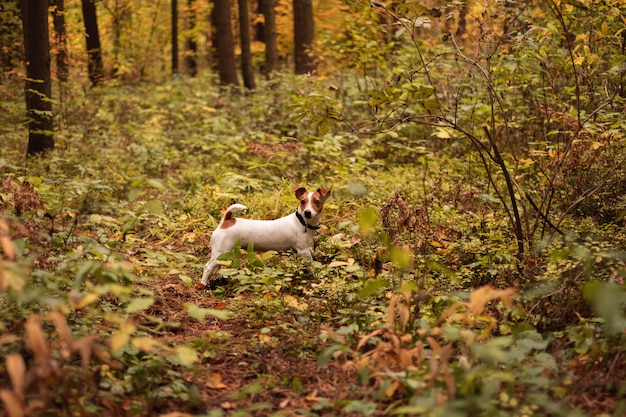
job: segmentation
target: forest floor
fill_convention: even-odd
[[[157,88],[113,89],[95,98],[91,117],[65,133],[52,157],[18,161],[25,132],[7,131],[12,144],[0,154],[2,175],[0,242],[6,255],[0,264],[2,291],[16,283],[0,301],[0,313],[10,325],[2,328],[0,353],[25,357],[33,404],[44,404],[33,389],[48,393],[46,415],[92,415],[185,417],[304,416],[456,415],[569,416],[621,417],[626,386],[626,353],[623,328],[610,335],[584,290],[585,280],[613,284],[608,319],[623,320],[623,258],[625,237],[619,228],[604,230],[587,219],[580,220],[590,240],[576,239],[570,247],[564,237],[520,266],[508,217],[479,174],[467,181],[467,172],[481,166],[443,147],[435,151],[406,147],[402,136],[397,147],[371,149],[350,135],[331,134],[294,140],[283,101],[273,103],[275,126],[268,127],[266,96],[227,97],[207,110],[214,97],[191,94],[209,90],[189,81]],[[303,274],[297,255],[267,254],[257,269],[231,265],[229,282],[210,290],[197,283],[208,252],[210,232],[226,207],[234,201],[245,202],[254,218],[271,218],[294,210],[293,188],[297,184],[334,188],[324,210],[323,228],[318,234],[314,278]],[[37,385],[38,366],[28,345],[26,323],[48,311],[62,311],[75,340],[94,337],[106,360],[120,365],[107,374],[95,354],[86,368],[76,354],[64,363],[67,369],[60,380]],[[48,321],[42,328],[51,345],[48,355],[57,361],[64,353],[58,332]],[[497,294],[516,293],[513,304],[498,296],[478,300],[473,311],[468,307],[482,288]],[[81,392],[70,376],[83,372],[97,383]],[[3,360],[0,370],[3,391],[12,385]],[[71,401],[58,400],[73,388]],[[576,218],[567,227],[579,227]]]
[[[151,313],[162,317],[168,321],[181,323],[180,327],[171,330],[171,338],[177,340],[176,344],[184,345],[201,339],[214,340],[211,344],[210,356],[188,373],[188,381],[200,388],[203,403],[208,409],[237,410],[254,415],[265,415],[284,411],[285,415],[294,415],[298,412],[321,406],[320,399],[327,398],[329,405],[342,398],[349,397],[356,384],[356,376],[352,366],[343,367],[338,363],[330,363],[321,368],[316,366],[317,358],[315,352],[320,348],[318,335],[307,333],[312,329],[303,329],[298,334],[280,331],[280,324],[286,322],[296,325],[297,320],[289,315],[260,319],[246,315],[246,305],[256,301],[256,295],[247,294],[216,298],[212,297],[211,291],[199,284],[187,287],[176,277],[159,282],[162,294]],[[209,317],[206,323],[190,320],[182,306],[186,303],[193,303],[204,308],[226,309],[240,312],[227,321]],[[277,327],[275,331],[261,332],[265,327]],[[303,344],[308,346],[310,350],[301,350]]]

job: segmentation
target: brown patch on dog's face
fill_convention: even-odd
[[[322,211],[324,202],[328,197],[330,195],[330,191],[326,190],[319,189],[311,194],[311,204],[318,213]]]

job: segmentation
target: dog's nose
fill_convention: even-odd
[[[310,210],[305,210],[304,212],[304,216],[308,219],[310,219],[312,216],[312,214]]]

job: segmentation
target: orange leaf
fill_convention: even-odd
[[[33,352],[36,358],[40,360],[42,363],[46,363],[49,357],[49,348],[40,324],[40,320],[39,315],[33,314],[28,317],[25,327],[27,335],[27,345]]]
[[[11,381],[13,387],[13,391],[18,400],[23,403],[25,366],[24,360],[22,356],[18,354],[9,354],[6,359],[6,369]]]
[[[222,382],[222,376],[219,374],[215,373],[210,375],[205,385],[209,388],[212,389],[224,389],[228,388],[227,385]]]
[[[2,390],[0,393],[0,398],[4,403],[9,416],[10,417],[24,417],[25,413],[23,412],[25,411],[23,406],[12,391],[6,390]]]

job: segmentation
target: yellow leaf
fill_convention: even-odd
[[[160,342],[150,337],[134,337],[131,342],[132,346],[144,352],[150,352],[154,350],[154,348],[161,346]]]
[[[389,398],[393,397],[396,392],[400,386],[401,386],[399,381],[394,381],[385,391],[385,395],[388,399]]]
[[[136,326],[131,320],[127,320],[120,323],[120,327],[119,331],[114,334],[110,339],[110,345],[112,352],[116,352],[122,348],[127,345],[130,339],[130,335],[136,330]]]
[[[592,148],[593,150],[597,150],[605,146],[604,144],[600,142],[595,141],[593,142],[592,143]]]
[[[110,339],[110,346],[113,353],[117,352],[118,351],[125,346],[126,346],[130,338],[129,334],[128,334],[121,332],[117,332],[117,333],[113,335]]]
[[[300,302],[296,297],[289,295],[285,295],[283,299],[286,305],[294,309],[301,311],[306,311],[308,308],[308,304],[304,302]]]
[[[99,294],[92,293],[85,295],[78,293],[70,293],[69,298],[70,304],[75,310],[80,310],[89,305],[99,300]]]
[[[194,364],[199,359],[198,354],[196,350],[188,346],[180,346],[176,348],[176,351],[178,359],[182,365],[188,367]]]
[[[452,136],[448,130],[449,129],[443,128],[437,128],[433,135],[434,136],[438,138],[444,139],[448,139],[452,137]]]
[[[575,65],[581,66],[584,61],[585,61],[585,57],[579,55],[575,57],[574,60]]]
[[[608,23],[605,21],[604,21],[601,26],[601,31],[604,35],[608,34],[609,26],[608,28]]]

